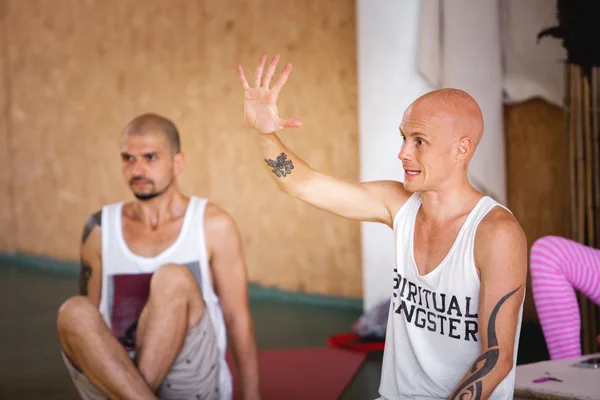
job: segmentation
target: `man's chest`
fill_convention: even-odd
[[[129,248],[134,254],[144,257],[156,257],[175,244],[181,234],[182,220],[176,220],[163,225],[157,228],[153,229],[134,221],[130,221],[124,220],[122,227],[124,241]]]
[[[457,239],[460,228],[460,224],[456,223],[439,226],[430,227],[416,223],[414,230],[413,251],[415,264],[420,275],[427,275],[433,271],[449,256]]]

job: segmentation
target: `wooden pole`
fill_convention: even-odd
[[[586,221],[585,221],[587,237],[585,239],[585,243],[590,246],[593,246],[595,242],[594,221],[593,185],[593,162],[592,155],[593,147],[591,127],[591,123],[590,92],[590,82],[588,77],[584,75],[582,78],[582,98],[583,102],[582,107],[583,125],[584,147],[585,157],[584,155],[585,177],[585,207]]]
[[[568,121],[569,119],[568,128],[569,158],[570,188],[570,211],[571,233],[571,239],[577,240],[577,217],[576,184],[576,173],[575,128],[575,117],[576,113],[575,102],[575,90],[577,83],[575,79],[575,65],[567,64],[568,78],[567,80],[569,89],[568,112]]]
[[[585,244],[585,163],[583,123],[582,80],[581,68],[577,65],[573,66],[575,92],[573,105],[575,144],[575,168],[576,188],[575,205],[576,213],[576,224],[575,239],[578,243]],[[578,293],[581,317],[581,328],[582,350],[584,354],[588,354],[590,350],[589,342],[588,338],[590,333],[589,314],[589,310],[587,297],[582,293]]]
[[[600,86],[599,78],[600,68],[592,68],[591,81],[591,131],[593,143],[593,152],[592,159],[593,163],[594,187],[594,220],[595,240],[592,245],[596,248],[600,248],[600,242],[599,238],[600,232],[600,228],[599,224],[600,220],[600,142],[599,138],[600,134],[599,118],[600,112],[600,100],[599,98]]]
[[[600,153],[600,120],[600,68],[593,67],[591,73],[591,131],[593,139],[593,152],[594,196],[594,216],[593,225],[595,233],[595,240],[592,245],[596,248],[600,248],[600,227],[598,223],[600,211]],[[600,323],[600,310],[597,305],[589,301],[592,310],[591,317],[592,332],[590,340],[593,352],[598,351],[598,342],[596,338],[600,332],[598,328]]]
[[[594,248],[596,241],[594,199],[594,182],[595,178],[594,169],[595,160],[593,154],[594,143],[593,138],[592,125],[592,117],[595,112],[591,106],[591,95],[590,82],[591,76],[582,76],[583,96],[583,110],[584,124],[583,124],[585,140],[586,196],[586,226],[587,236],[585,244]],[[589,348],[589,352],[595,352],[596,348],[595,342],[596,332],[596,316],[595,307],[589,298],[586,298],[588,313],[584,317],[588,319],[589,331],[585,339],[588,343]]]

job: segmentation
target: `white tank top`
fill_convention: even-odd
[[[214,329],[221,358],[220,371],[220,400],[230,400],[232,396],[232,378],[225,358],[227,342],[226,329],[220,302],[211,285],[209,264],[204,231],[204,217],[207,200],[191,196],[179,235],[172,245],[155,257],[145,257],[134,254],[127,245],[122,234],[122,202],[104,206],[102,210],[102,287],[100,311],[105,321],[131,355],[134,349],[131,340],[132,333],[137,323],[137,319],[146,302],[149,292],[149,284],[152,274],[162,265],[169,263],[185,265],[193,274],[201,290]]]
[[[448,254],[435,270],[423,276],[419,275],[414,258],[414,231],[416,215],[421,205],[421,196],[415,192],[400,209],[394,219],[393,227],[395,236],[396,266],[387,329],[379,394],[381,399],[391,400],[402,399],[442,399],[451,395],[473,363],[481,353],[478,324],[478,311],[480,282],[475,265],[473,252],[476,231],[480,222],[491,209],[501,205],[489,197],[483,197],[469,214]],[[490,399],[513,399],[516,360],[523,306],[521,306],[515,341],[513,368],[504,380],[497,386]]]

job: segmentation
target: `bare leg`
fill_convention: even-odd
[[[67,300],[59,309],[57,323],[60,341],[65,352],[85,374],[89,381],[110,398],[127,399],[157,399],[147,384],[124,349],[106,325],[97,308],[92,305],[86,297],[76,296]]]
[[[136,360],[139,370],[152,390],[156,392],[165,378],[182,347],[184,343],[188,328],[192,327],[198,323],[205,309],[203,298],[193,275],[186,267],[174,264],[168,264],[158,269],[152,277],[149,300],[140,317],[136,334]]]

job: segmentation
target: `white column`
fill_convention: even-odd
[[[430,85],[418,74],[417,63],[418,24],[420,0],[357,0],[357,30],[359,141],[360,153],[360,177],[362,181],[385,179],[403,180],[403,170],[397,157],[401,144],[399,129],[403,112],[414,99],[431,90]],[[394,247],[392,229],[380,224],[362,223],[362,251],[364,308],[368,309],[390,296],[392,284],[392,274],[394,267]]]
[[[466,91],[480,104],[484,119],[484,135],[472,160],[469,169],[472,184],[486,194],[494,196],[498,201],[506,205],[506,161],[503,107],[503,81],[501,39],[500,32],[500,17],[498,3],[494,1],[473,2],[469,0],[453,0],[443,3],[443,27],[442,86],[458,88]]]

